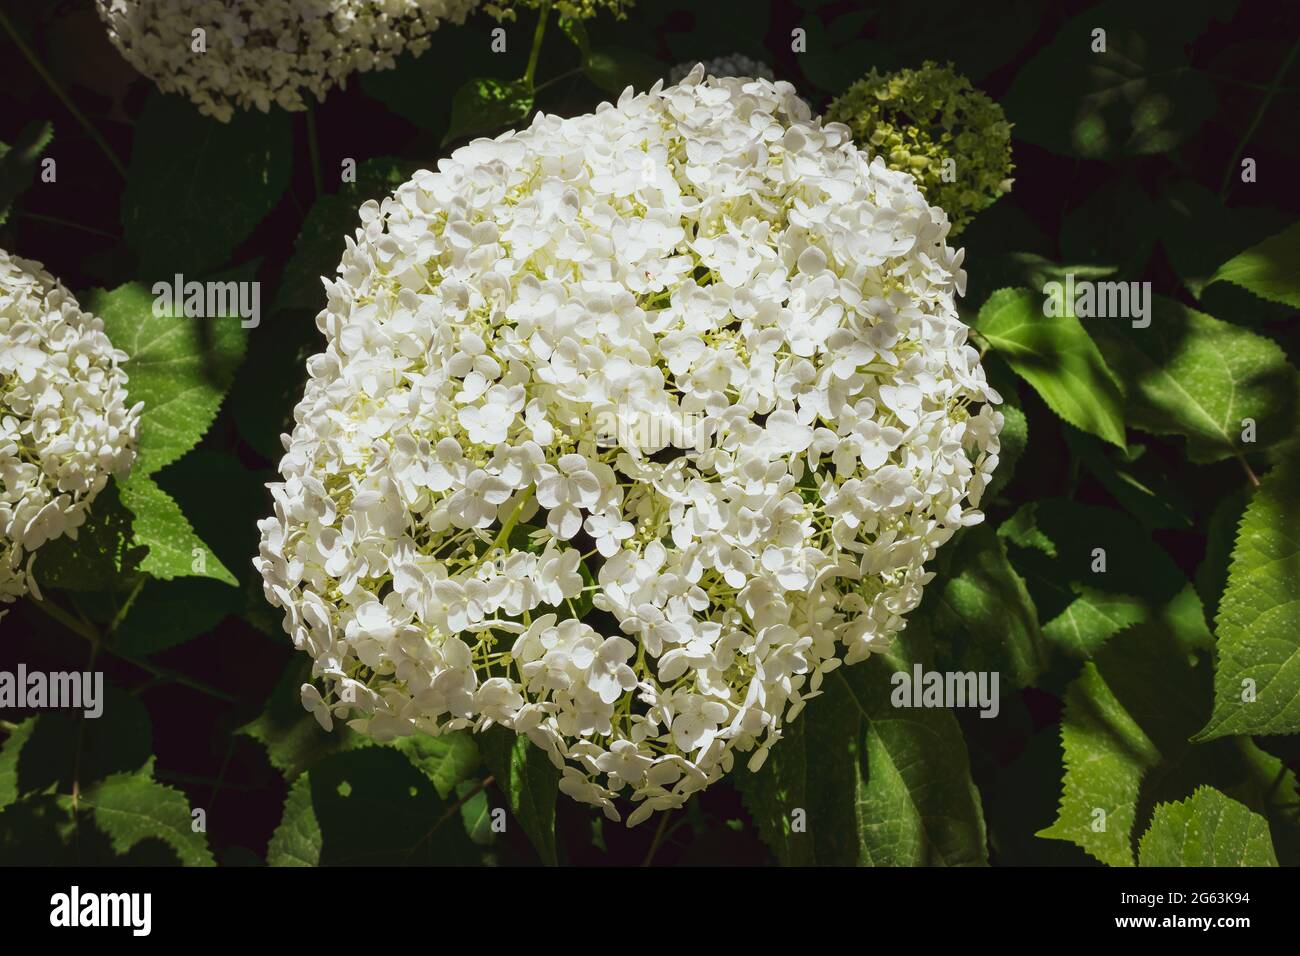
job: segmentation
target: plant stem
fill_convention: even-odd
[[[1252,486],[1256,488],[1260,487],[1260,481],[1247,461],[1244,456],[1238,456],[1238,460],[1246,475],[1250,481]]]
[[[317,134],[313,108],[309,106],[306,112],[307,135],[312,174],[316,195],[320,197],[324,192],[323,179]]]
[[[239,703],[238,698],[186,675],[154,664],[144,659],[115,650],[103,648],[109,655],[145,671],[158,679],[181,685],[228,703]],[[31,604],[72,632],[91,642],[92,646],[99,647],[100,636],[93,626],[79,620],[51,601],[32,599]]]
[[[1238,143],[1223,177],[1219,195],[1220,201],[1225,200],[1231,187],[1233,176],[1242,152],[1262,120],[1273,98],[1282,88],[1281,84],[1300,47],[1300,38],[1297,38],[1293,43],[1273,79],[1247,131]]]
[[[535,74],[539,59],[546,27],[551,7],[551,0],[546,0],[540,8],[538,21],[535,31],[528,62],[523,79],[526,86],[533,88]]]
[[[495,782],[495,777],[490,774],[462,796],[443,813],[421,839],[411,846],[407,853],[408,858],[431,837],[440,826],[458,812],[463,805]]]
[[[33,598],[31,602],[36,608],[69,630],[94,644],[98,644],[99,638],[98,633],[92,629],[88,628],[79,620],[57,605],[48,600],[38,600]]]
[[[75,814],[78,806],[80,791],[80,773],[81,759],[84,743],[85,721],[85,710],[78,712],[77,731],[73,763],[71,798],[72,808]],[[94,671],[94,664],[99,651],[98,639],[92,641],[89,656],[85,670],[89,673]]]
[[[215,801],[222,788],[227,785],[225,779],[228,768],[232,757],[236,742],[236,737],[232,735],[230,739],[226,753],[216,778],[213,783],[206,810],[211,813],[215,805]]]
[[[646,855],[641,864],[642,867],[649,867],[660,846],[666,831],[668,821],[672,814],[672,811],[666,811],[661,814],[658,826]]]
[[[92,234],[120,242],[121,237],[112,233],[72,221],[53,216],[28,212],[20,212],[16,214],[18,218],[24,218],[80,230]]]
[[[493,543],[485,554],[491,553],[495,549],[504,547],[508,541],[510,535],[517,523],[524,507],[528,501],[528,496],[523,496],[501,529]]]
[[[80,111],[46,69],[35,54],[27,45],[6,15],[0,9],[0,25],[9,35],[28,62],[104,153],[116,171],[125,179],[126,169],[100,134]]]
[[[124,662],[146,671],[159,680],[178,684],[227,703],[236,704],[240,702],[237,697],[177,671],[155,665],[147,660],[113,650],[107,652]]]
[[[583,72],[581,67],[577,67],[559,74],[539,84],[534,87],[534,93],[539,92],[554,84]]]
[[[122,606],[116,613],[110,625],[109,630],[110,634],[115,633],[122,621],[129,612],[142,589],[146,580],[145,576],[141,575]]]

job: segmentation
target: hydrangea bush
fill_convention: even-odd
[[[816,122],[787,82],[703,78],[699,67],[682,84],[633,95],[574,119],[539,115],[527,130],[468,144],[379,203],[367,202],[317,322],[329,347],[309,361],[306,394],[298,407],[256,564],[295,644],[313,657],[327,694],[305,685],[303,698],[328,728],[332,712],[378,738],[501,724],[529,737],[564,768],[562,790],[615,816],[613,797],[629,793],[640,805],[630,822],[677,805],[730,768],[738,750],[755,769],[830,671],[887,646],[921,598],[926,563],[957,529],[982,520],[975,508],[998,460],[1000,413],[953,304],[965,281],[943,211],[926,203],[912,179],[855,147],[845,126]]]
[[[428,36],[444,22],[460,25],[480,0],[260,0],[256,4],[229,0],[96,0],[96,8],[107,26],[110,40],[133,66],[167,92],[179,92],[191,99],[202,113],[227,123],[237,109],[257,109],[265,113],[273,106],[293,111],[307,109],[306,92],[319,99],[353,73],[393,68],[397,56],[408,51],[418,56],[428,47]],[[195,29],[204,30],[204,49],[195,51]]]
[[[36,551],[49,540],[68,534],[75,536],[90,507],[112,473],[123,477],[130,468],[141,405],[127,406],[127,376],[119,366],[127,357],[110,343],[100,319],[81,310],[75,298],[38,263],[0,252],[0,602],[10,602],[36,586],[30,571]]]

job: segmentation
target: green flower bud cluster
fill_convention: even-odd
[[[824,119],[847,124],[859,145],[874,155],[881,155],[891,168],[908,172],[915,178],[930,204],[944,208],[952,224],[951,235],[960,232],[975,214],[1012,188],[1011,128],[1001,107],[951,67],[928,61],[919,68],[879,75],[874,69],[830,104]]]

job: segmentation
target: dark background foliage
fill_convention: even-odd
[[[17,770],[24,789],[135,769],[154,754],[154,776],[207,811],[209,846],[221,864],[256,864],[265,860],[296,771],[315,756],[316,814],[340,862],[397,834],[385,861],[454,859],[535,863],[539,851],[517,826],[497,842],[445,849],[433,839],[412,856],[403,834],[420,832],[443,813],[510,805],[492,740],[482,742],[483,764],[444,795],[392,750],[369,750],[356,766],[339,763],[341,741],[315,739],[295,700],[302,671],[250,566],[280,444],[301,389],[303,359],[320,348],[312,319],[324,300],[316,276],[332,274],[360,200],[383,195],[411,170],[445,155],[454,93],[470,77],[519,77],[535,19],[526,10],[509,29],[510,53],[489,52],[490,18],[437,32],[431,52],[333,91],[313,111],[315,147],[306,114],[240,115],[229,128],[197,119],[187,100],[159,94],[111,48],[90,3],[66,1],[7,4],[9,18],[127,168],[125,181],[5,35],[0,35],[0,141],[13,143],[32,120],[52,120],[58,184],[30,186],[0,229],[0,247],[39,261],[76,292],[187,273],[253,270],[262,284],[262,317],[215,421],[196,449],[155,475],[241,586],[196,577],[145,583],[111,646],[96,658],[124,702],[83,734],[73,718],[42,717]],[[1109,3],[817,2],[642,0],[624,23],[598,16],[586,28],[614,80],[663,74],[677,62],[742,52],[768,63],[819,110],[864,72],[948,60],[1007,109],[1014,135],[1015,188],[966,230],[969,320],[1000,286],[1029,284],[1022,253],[1053,263],[1103,264],[1191,306],[1187,282],[1295,220],[1300,204],[1293,178],[1300,159],[1300,67],[1282,73],[1300,35],[1300,6],[1288,3]],[[1021,385],[1030,448],[988,509],[991,526],[1002,525],[1024,502],[1066,499],[1126,515],[1143,547],[1154,543],[1213,606],[1247,488],[1238,460],[1191,466],[1180,441],[1146,438],[1134,472],[1168,510],[1167,521],[1141,515],[1108,475],[1097,441],[1063,424],[1032,389]],[[1062,774],[1057,724],[1073,669],[1056,658],[1036,686],[1007,693],[999,720],[959,715],[987,823],[991,863],[1094,863],[1074,844],[1034,837],[1055,818]],[[756,822],[730,779],[697,796],[660,831],[611,825],[564,797],[556,805],[555,857],[572,864],[745,864],[775,860]],[[0,863],[114,858],[92,828],[60,831],[57,807],[29,801],[0,813]],[[0,624],[0,668],[81,669],[88,662],[86,641],[21,601]],[[1114,36],[1131,30],[1142,53],[1118,103],[1091,93],[1088,62],[1057,46],[1065,28],[1087,11]],[[541,109],[568,115],[589,110],[608,95],[579,66],[578,50],[556,30],[548,35],[537,74]],[[1287,309],[1221,283],[1198,306],[1274,340],[1296,365],[1300,334]],[[1044,623],[1060,608],[1047,575],[1036,577],[1031,550],[1011,549]],[[112,619],[117,595],[73,589],[73,604],[92,622]],[[261,190],[235,189],[214,223],[210,192],[252,171],[266,174]],[[351,810],[327,807],[333,772],[354,781]],[[145,840],[126,859],[174,859],[177,851]],[[1295,737],[1263,742],[1299,772]],[[1258,161],[1259,181],[1244,185],[1235,172],[1242,154]],[[357,160],[358,184],[338,183],[341,160]],[[807,30],[808,53],[790,52],[795,27]],[[1135,121],[1134,101],[1156,110],[1154,122]],[[991,369],[1016,387],[1004,364]]]

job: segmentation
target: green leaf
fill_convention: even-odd
[[[992,256],[979,272],[969,277],[965,302],[985,302],[994,291],[1007,287],[1041,290],[1051,282],[1065,283],[1067,275],[1073,275],[1076,281],[1083,279],[1100,281],[1114,275],[1116,271],[1115,266],[1084,263],[1060,264],[1038,253],[1021,251],[1015,251]],[[995,205],[983,213],[963,235],[963,242],[975,248],[985,248],[992,243],[992,237],[976,237],[986,245],[978,246],[972,241],[970,229],[982,229],[985,215],[1011,216],[1001,211],[1003,207]],[[1004,223],[1004,228],[1020,231],[1028,227],[1016,221]]]
[[[274,832],[268,844],[267,855],[267,865],[275,867],[314,867],[320,864],[322,844],[322,834],[312,806],[310,777],[303,774],[295,779],[286,798],[281,822]]]
[[[1126,453],[1113,452],[1068,426],[1064,431],[1064,436],[1072,454],[1083,463],[1113,497],[1130,513],[1149,528],[1188,531],[1193,527],[1189,504],[1181,490],[1166,474],[1163,462],[1152,462],[1143,445],[1129,444]]]
[[[925,617],[934,640],[937,665],[941,670],[964,671],[998,671],[1002,692],[1032,685],[1046,666],[1046,655],[1036,611],[1024,582],[1009,563],[1004,545],[990,525],[983,524],[965,531],[945,552],[951,573],[942,575],[926,589],[923,603],[916,613]]]
[[[1294,309],[1300,309],[1300,222],[1295,222],[1286,229],[1241,253],[1219,267],[1208,283],[1224,281],[1236,284],[1263,298],[1282,303]]]
[[[559,17],[559,25],[561,30],[577,48],[584,59],[589,55],[591,47],[588,33],[582,20],[574,17],[563,16]]]
[[[459,88],[453,98],[450,127],[442,140],[442,145],[478,134],[499,131],[518,124],[532,112],[534,101],[533,87],[521,80],[508,82],[490,78],[476,78],[468,81]]]
[[[144,402],[144,408],[133,475],[149,475],[178,458],[195,445],[211,425],[245,350],[245,334],[237,320],[157,316],[153,314],[154,296],[143,283],[126,284],[110,292],[95,290],[82,299],[83,307],[101,317],[115,346],[130,356],[123,367],[129,377],[128,389],[131,402]]]
[[[34,181],[39,158],[53,139],[53,127],[49,121],[32,121],[23,127],[12,145],[0,142],[0,226],[6,222],[12,204]]]
[[[1162,620],[1187,648],[1208,647],[1211,640],[1200,603],[1182,571],[1134,520],[1114,509],[1080,504],[1067,499],[1046,499],[1026,504],[997,530],[1010,545],[1012,563],[1025,576],[1040,615],[1047,620],[1041,631],[1047,642],[1072,658],[1088,658],[1107,640],[1134,624],[1149,620]],[[1104,572],[1100,562],[1104,552]]]
[[[446,733],[436,737],[420,732],[396,740],[393,745],[396,749],[405,754],[412,764],[432,781],[440,796],[446,799],[479,768],[481,761],[478,747],[471,732],[465,730]]]
[[[1300,468],[1293,457],[1274,468],[1264,477],[1242,518],[1216,623],[1217,642],[1214,711],[1197,739],[1210,739],[1230,734],[1288,734],[1300,732],[1300,513]]]
[[[737,767],[733,776],[763,837],[784,864],[795,865],[979,865],[987,863],[986,837],[979,795],[972,781],[964,738],[953,714],[948,710],[896,708],[891,703],[891,676],[918,658],[901,635],[889,655],[878,655],[851,667],[842,667],[826,678],[821,697],[813,700],[773,749],[757,775]],[[794,831],[794,811],[804,809],[804,832]]]
[[[1106,864],[1133,866],[1137,835],[1144,831],[1156,804],[1183,799],[1205,784],[1214,787],[1268,818],[1276,846],[1293,856],[1300,851],[1300,822],[1295,819],[1296,779],[1281,762],[1240,736],[1195,744],[1188,739],[1209,715],[1214,676],[1206,653],[1189,654],[1186,643],[1162,620],[1136,625],[1107,642],[1067,690],[1061,730],[1065,769],[1058,819],[1040,836],[1070,841]]]
[[[83,711],[65,710],[43,712],[37,716],[17,757],[16,794],[20,796],[53,788],[64,794],[71,793],[75,776],[82,789],[94,782],[112,775],[136,772],[147,765],[153,750],[153,736],[149,713],[138,698],[105,681],[98,704],[102,713],[94,719],[83,716]]]
[[[260,595],[262,579],[253,567],[251,558],[258,553],[259,535],[256,523],[267,514],[271,504],[265,485],[278,475],[271,470],[255,471],[246,467],[236,453],[199,447],[193,450],[154,476],[159,486],[176,501],[211,554],[227,567],[242,584],[255,582]],[[220,495],[220,507],[212,507],[214,492]],[[240,379],[251,372],[245,367]]]
[[[1151,825],[1140,842],[1139,857],[1141,866],[1186,867],[1274,867],[1278,865],[1272,846],[1268,823],[1265,818],[1210,787],[1202,787],[1184,802],[1157,805]]]
[[[275,312],[299,309],[314,314],[324,307],[325,299],[322,277],[334,277],[345,249],[345,237],[351,236],[360,225],[358,210],[368,200],[382,200],[415,173],[416,166],[409,161],[391,157],[375,157],[357,164],[355,183],[343,183],[337,193],[319,196],[304,219],[291,256],[285,268],[273,307]]]
[[[1112,176],[1079,204],[1064,214],[1059,238],[1061,253],[1065,260],[1102,263],[1122,277],[1142,275],[1149,260],[1158,236],[1155,205],[1134,175]],[[1075,280],[1101,277],[1075,272]],[[1040,285],[1029,285],[1037,290]]]
[[[122,200],[122,221],[126,242],[141,259],[140,273],[151,283],[158,280],[171,281],[175,272],[200,274],[225,264],[234,250],[274,208],[289,183],[293,152],[289,113],[276,108],[267,113],[239,110],[228,124],[200,115],[185,97],[154,93],[136,123],[127,183]],[[111,336],[118,347],[125,347],[115,336]]]
[[[457,813],[450,804],[440,799],[430,780],[393,748],[367,747],[328,756],[317,763],[300,779],[310,794],[311,813],[319,830],[319,861],[320,865],[452,865],[479,862],[479,852],[466,834]],[[310,861],[315,833],[299,798],[288,805],[294,814],[285,820],[298,831],[292,840],[286,835],[278,847],[292,853],[302,862]]]
[[[857,832],[851,797],[833,802],[826,807],[826,820],[816,813],[805,822],[806,830],[795,831],[795,813],[801,810],[807,815],[814,811],[810,798],[818,799],[818,793],[808,791],[808,759],[805,735],[811,710],[806,710],[803,716],[784,728],[782,737],[757,773],[750,772],[739,758],[729,779],[741,794],[746,808],[754,820],[761,838],[784,866],[810,866],[818,863],[816,838],[823,828],[830,829],[833,814],[848,815],[850,826],[846,832]],[[826,762],[821,765],[827,780],[841,780],[854,772],[843,765],[857,752],[855,743],[836,754],[832,751],[822,755]],[[809,708],[838,707],[839,701],[826,702],[824,698],[810,703]],[[836,757],[833,764],[828,758]]]
[[[1156,8],[1111,0],[1070,21],[1020,71],[1003,103],[1017,137],[1059,154],[1092,159],[1167,153],[1198,129],[1214,113],[1216,102],[1213,88],[1205,74],[1190,69],[1183,46],[1207,24],[1206,4],[1193,4],[1173,16]],[[1105,52],[1093,52],[1093,29],[1105,28]]]
[[[302,706],[300,687],[310,679],[311,664],[303,655],[295,655],[257,717],[235,732],[251,737],[264,745],[271,764],[292,780],[317,761],[331,754],[367,745],[368,740],[337,721],[332,732],[326,732]]]
[[[1195,584],[1205,608],[1208,619],[1213,620],[1217,615],[1223,592],[1227,584],[1228,574],[1239,525],[1251,496],[1251,489],[1244,484],[1222,498],[1211,513],[1206,530],[1206,544],[1204,557],[1195,574]]]
[[[465,832],[474,843],[481,846],[488,846],[495,842],[495,833],[492,828],[491,812],[492,808],[482,785],[471,781],[464,781],[456,786],[456,792],[461,801],[459,810],[462,824]],[[604,820],[603,816],[594,819]]]
[[[999,435],[1000,445],[999,464],[984,494],[984,501],[991,502],[1000,494],[1014,476],[1016,468],[1026,449],[1028,440],[1028,421],[1022,407],[1016,378],[1007,366],[994,355],[986,355],[984,365],[989,382],[999,393],[1004,402],[996,408],[1004,417],[1003,427]]]
[[[179,578],[172,581],[147,580],[113,635],[113,650],[135,656],[147,656],[178,645],[208,632],[227,616],[240,613],[245,605],[241,592],[219,581],[206,578]]]
[[[1283,212],[1266,207],[1226,207],[1212,191],[1200,183],[1187,180],[1173,184],[1164,191],[1158,204],[1157,219],[1161,242],[1175,271],[1193,295],[1201,299],[1217,268],[1232,257],[1284,227],[1289,219]],[[1207,312],[1232,316],[1233,312],[1218,312],[1207,304]]]
[[[1156,625],[1145,625],[1127,629],[1106,643],[1067,690],[1061,728],[1065,773],[1058,817],[1040,836],[1073,842],[1101,862],[1114,866],[1134,866],[1132,840],[1143,780],[1181,760],[1188,748],[1187,735],[1198,717],[1197,674],[1175,641]]]
[[[1019,734],[1002,726],[993,728],[992,753],[980,753],[979,744],[972,740],[967,743],[972,751],[972,763],[986,763],[985,775],[976,777],[982,795],[989,833],[990,855],[993,865],[1034,866],[1089,865],[1094,862],[1079,848],[1069,843],[1038,838],[1037,831],[1050,825],[1057,813],[1057,793],[1044,781],[1061,779],[1063,760],[1058,728],[1050,725],[1031,733],[1032,721],[1023,732],[1027,735],[1022,750],[1008,763],[1008,755],[1013,753]],[[1012,713],[1009,707],[996,723],[1003,726]]]
[[[28,718],[15,726],[9,733],[0,749],[0,811],[11,804],[19,797],[18,762],[22,750],[30,738],[36,723],[36,718]]]
[[[1126,413],[1130,425],[1160,435],[1177,434],[1187,437],[1189,458],[1195,463],[1209,463],[1254,449],[1242,441],[1243,421],[1249,417],[1257,424],[1255,448],[1263,448],[1295,434],[1297,407],[1297,378],[1283,351],[1270,340],[1163,297],[1154,296],[1151,308],[1151,322],[1148,328],[1122,328],[1111,322],[1094,322],[1090,328],[1110,367],[1116,372],[1126,394]]]
[[[398,115],[438,139],[447,129],[452,108],[451,85],[463,78],[481,76],[517,77],[523,75],[529,55],[529,42],[517,42],[512,30],[505,52],[494,51],[490,42],[466,42],[467,32],[444,23],[443,28],[426,35],[428,49],[418,57],[407,53],[398,58],[396,69],[372,71],[360,74],[359,86],[365,94],[381,102],[386,113]]]
[[[1035,570],[1049,574],[1056,585],[1078,591],[1088,586],[1113,594],[1136,594],[1158,605],[1167,602],[1186,586],[1188,580],[1178,566],[1133,518],[1113,508],[1082,504],[1066,498],[1046,498],[1028,503],[999,528],[999,533],[1018,548],[1036,550],[1051,563],[1038,565]],[[1104,571],[1097,553],[1097,549],[1104,551]]]
[[[555,810],[560,774],[542,749],[532,744],[527,738],[498,725],[480,736],[481,751],[485,763],[494,776],[497,787],[506,797],[510,811],[523,829],[544,864],[553,866],[558,863],[555,830]]]
[[[867,774],[857,780],[855,805],[859,836],[859,862],[874,865],[979,865],[987,863],[986,833],[978,793],[970,777],[969,760],[960,729],[952,713],[943,710],[897,709],[890,705],[884,687],[893,673],[909,664],[901,655],[893,654],[864,662],[856,675],[851,668],[838,671],[838,682],[847,702],[859,715]],[[823,740],[838,729],[832,728],[823,733]]]
[[[1024,454],[1028,440],[1028,420],[1020,405],[1006,401],[998,409],[1004,415],[1004,424],[999,436],[1001,447],[999,465],[985,493],[987,500],[992,500],[1010,481],[1015,474],[1016,466]],[[1003,398],[1007,396],[1007,392],[1002,392]]]
[[[798,24],[806,33],[806,51],[798,54],[799,68],[811,85],[832,94],[839,94],[874,68],[882,73],[895,70],[904,65],[892,45],[877,40],[851,36],[847,30],[837,29],[862,11],[854,11],[838,18],[828,30],[819,16],[808,14]],[[708,58],[712,53],[700,53],[700,57]]]
[[[1043,296],[1026,289],[1004,289],[994,293],[981,309],[975,327],[1012,368],[1035,388],[1048,406],[1070,424],[1123,448],[1125,439],[1121,394],[1095,345],[1072,315],[1049,317],[1043,314]]]
[[[83,799],[92,812],[96,824],[110,838],[113,850],[119,854],[126,854],[142,841],[158,839],[174,850],[181,863],[188,866],[215,866],[215,861],[208,847],[205,832],[195,832],[189,804],[183,793],[152,780],[153,757],[144,768],[137,773],[112,775],[86,792]]]
[[[1070,657],[1084,659],[1091,657],[1106,640],[1149,617],[1147,602],[1130,595],[1109,593],[1083,586],[1078,597],[1057,616],[1043,626],[1044,637],[1054,646],[1062,649]]]
[[[163,580],[189,576],[208,577],[232,586],[239,584],[234,576],[198,537],[175,501],[145,474],[136,471],[121,486],[123,501],[133,514],[133,539],[136,545],[148,547],[148,552],[140,564],[141,570]]]
[[[86,591],[111,591],[124,585],[125,580],[137,572],[148,550],[133,541],[131,514],[122,503],[119,487],[115,479],[110,479],[103,491],[97,496],[85,521],[74,537],[66,535],[49,542],[36,551],[34,573],[41,587]]]
[[[84,865],[89,856],[107,856],[106,862],[122,863],[112,858],[111,849],[90,844],[108,841],[92,827],[79,827],[72,811],[70,798],[50,793],[39,793],[19,800],[0,810],[0,843],[4,848],[4,865],[10,866],[48,867],[54,865]]]
[[[638,51],[624,48],[606,47],[592,52],[584,59],[583,70],[589,80],[603,91],[612,95],[618,95],[629,86],[639,92],[643,92],[664,75],[663,65],[658,61]]]

